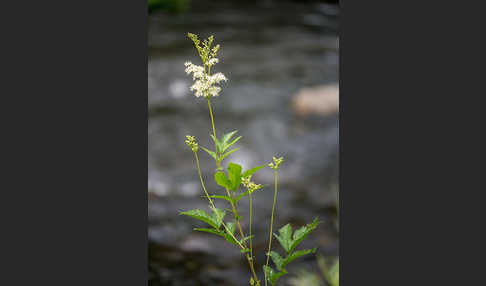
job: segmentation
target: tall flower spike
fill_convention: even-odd
[[[188,33],[189,38],[193,41],[198,53],[202,60],[203,64],[201,67],[190,62],[185,63],[186,68],[185,71],[188,74],[192,74],[194,83],[190,88],[196,97],[211,97],[218,96],[222,88],[217,85],[223,81],[227,81],[227,78],[220,72],[211,75],[210,72],[212,66],[213,66],[220,61],[216,57],[217,53],[221,45],[217,45],[211,49],[214,37],[212,36],[202,42],[202,47],[200,41],[195,34]]]

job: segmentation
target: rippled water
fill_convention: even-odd
[[[185,134],[195,135],[202,146],[212,147],[208,109],[205,99],[196,99],[188,90],[192,79],[184,73],[184,62],[188,60],[198,63],[195,50],[185,35],[189,31],[205,37],[211,34],[222,47],[219,53],[220,64],[214,70],[223,72],[230,80],[223,84],[222,95],[212,101],[218,135],[237,129],[243,137],[237,144],[241,149],[225,160],[240,163],[245,168],[269,162],[275,154],[286,157],[279,176],[279,200],[276,225],[281,226],[289,221],[297,226],[310,221],[317,215],[325,222],[303,244],[310,247],[318,244],[320,254],[338,255],[338,244],[333,215],[338,179],[338,114],[323,116],[314,115],[298,116],[292,108],[292,99],[299,89],[310,86],[338,84],[338,9],[334,6],[321,4],[281,3],[265,1],[258,5],[224,1],[193,1],[192,10],[179,16],[157,11],[149,16],[149,60],[148,65],[149,117],[149,244],[150,285],[248,285],[249,274],[245,262],[238,251],[220,240],[209,235],[192,231],[196,221],[178,215],[179,211],[194,208],[206,208],[207,204],[202,196],[192,153],[184,144]],[[253,178],[258,182],[270,185],[257,197],[254,207],[257,261],[261,263],[265,258],[262,253],[266,242],[272,197],[272,170],[267,168]],[[207,154],[200,152],[201,166],[210,193],[222,192],[211,180],[215,162]],[[248,200],[241,200],[239,206],[244,216],[248,207]],[[314,263],[313,257],[300,260],[301,265]],[[247,221],[243,221],[243,228],[247,227]]]

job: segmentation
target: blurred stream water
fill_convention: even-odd
[[[334,225],[334,211],[338,186],[338,114],[318,115],[297,115],[292,107],[292,99],[300,88],[321,85],[337,85],[339,60],[338,35],[338,8],[332,5],[265,1],[258,5],[233,1],[193,1],[191,11],[179,15],[158,11],[149,16],[148,46],[149,148],[148,152],[149,186],[149,285],[248,285],[249,271],[238,250],[218,237],[192,231],[193,227],[201,225],[195,220],[178,215],[179,211],[207,207],[195,168],[193,154],[184,143],[185,135],[194,135],[202,146],[211,148],[213,144],[209,136],[211,131],[207,104],[204,98],[196,98],[188,91],[193,79],[184,73],[184,62],[189,60],[199,64],[196,52],[186,33],[191,32],[205,38],[212,34],[222,47],[219,54],[220,63],[213,69],[224,73],[229,80],[222,84],[222,94],[212,102],[218,136],[237,129],[243,137],[236,145],[241,148],[226,159],[225,164],[231,161],[243,165],[244,169],[269,162],[274,155],[284,156],[285,160],[279,172],[279,191],[275,229],[290,221],[296,228],[318,216],[323,222],[301,247],[319,247],[318,253],[338,256],[338,235]],[[263,253],[268,236],[269,219],[273,197],[273,170],[266,168],[254,176],[255,182],[269,185],[254,197],[254,243],[258,271],[265,258]],[[213,183],[214,161],[201,149],[200,154],[201,167],[209,192],[221,195],[222,190]],[[238,206],[243,216],[248,218],[248,199],[242,199]],[[300,265],[315,264],[315,259],[311,256],[299,260]],[[242,220],[243,228],[248,229],[248,220]],[[222,202],[218,202],[217,207],[228,207]]]

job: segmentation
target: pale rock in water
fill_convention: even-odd
[[[329,115],[335,114],[339,112],[339,89],[338,85],[327,85],[323,86],[319,86],[308,88],[301,88],[293,99],[292,106],[295,112],[299,115],[306,115],[315,114],[324,116]]]

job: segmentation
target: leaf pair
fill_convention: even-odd
[[[220,140],[212,135],[211,136],[214,142],[216,143],[219,153],[222,154],[230,147],[242,138],[242,136],[239,136],[234,139],[230,142],[229,140],[239,131],[235,130],[226,134],[224,134]]]
[[[242,138],[242,136],[240,136],[234,139],[230,142],[229,140],[231,139],[233,135],[237,133],[237,130],[236,130],[222,136],[221,140],[220,140],[212,135],[211,136],[216,145],[217,151],[218,152],[214,152],[209,150],[208,149],[201,146],[201,148],[205,151],[218,162],[222,161],[223,159],[232,153],[240,149],[236,148],[226,152],[229,147],[230,147]]]

